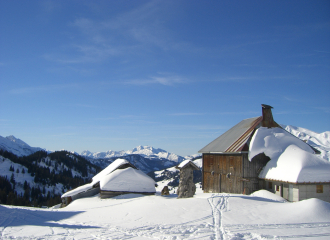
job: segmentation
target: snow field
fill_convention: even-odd
[[[177,199],[177,195],[161,196],[159,192],[152,196],[145,196],[137,194],[128,194],[109,199],[101,199],[97,196],[76,200],[65,208],[59,209],[41,209],[0,205],[0,239],[135,239],[267,239],[330,239],[330,204],[317,199],[310,199],[295,203],[290,203],[283,201],[273,194],[259,191],[252,196],[233,194],[215,194],[197,193],[193,198],[183,199]]]

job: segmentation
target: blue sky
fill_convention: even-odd
[[[87,149],[93,152],[111,150],[128,150],[140,145],[148,145],[182,155],[194,154],[204,146],[243,119],[261,115],[261,103],[274,106],[273,112],[274,118],[278,123],[302,127],[318,132],[330,131],[330,1],[72,1],[8,1],[0,0],[0,136],[14,135],[31,145],[53,150],[65,149],[80,152]]]

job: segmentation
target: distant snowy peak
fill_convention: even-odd
[[[30,146],[28,144],[21,140],[17,138],[12,135],[8,136],[5,138],[12,142],[22,147],[27,147],[29,148]]]
[[[125,150],[119,151],[112,151],[112,150],[105,152],[99,152],[93,153],[87,150],[83,151],[80,155],[87,157],[96,159],[99,158],[108,158],[125,156],[133,154],[140,155],[146,158],[150,158],[167,159],[171,161],[177,162],[181,162],[184,158],[180,156],[173,153],[170,153],[162,149],[157,149],[150,146],[139,146],[131,150],[123,151]]]
[[[322,133],[317,133],[307,129],[299,127],[297,127],[289,125],[282,125],[280,126],[293,135],[304,141],[321,152],[320,157],[326,160],[330,161],[330,131],[326,131]]]
[[[0,136],[0,149],[2,149],[6,151],[11,152],[18,156],[26,156],[31,154],[37,151],[44,150],[44,149],[37,147],[32,147],[23,141],[11,135],[4,138],[5,137]]]
[[[114,151],[110,150],[106,152],[96,152],[94,153],[87,150],[85,150],[79,155],[83,156],[96,159],[101,158],[107,158],[118,157],[127,155],[125,151]]]
[[[330,148],[330,131],[326,131],[322,133],[317,133],[315,132],[304,128],[292,126],[290,125],[280,125],[286,130],[292,134],[298,137],[303,140],[307,141],[311,141],[315,143],[317,145],[319,145]]]

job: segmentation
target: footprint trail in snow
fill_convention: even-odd
[[[209,199],[208,197],[208,201],[211,207],[212,211],[214,227],[215,235],[215,239],[220,240],[226,239],[225,238],[225,234],[222,222],[222,212],[229,210],[229,206],[228,202],[229,196],[228,194],[213,194]]]

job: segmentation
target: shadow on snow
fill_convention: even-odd
[[[78,212],[53,211],[33,208],[29,209],[30,208],[9,207],[0,205],[0,227],[11,227],[27,225],[38,226],[58,227],[67,228],[100,228],[96,226],[91,226],[73,225],[57,223],[59,221],[70,218],[78,214],[82,213],[82,211]]]

